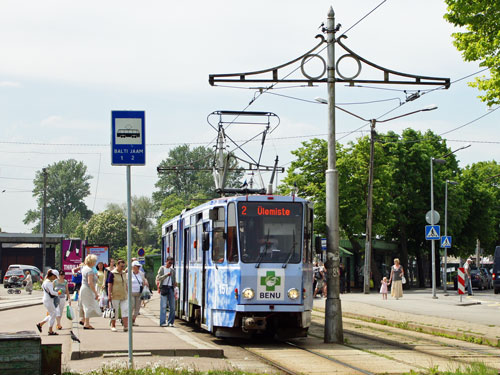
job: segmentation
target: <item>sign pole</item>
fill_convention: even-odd
[[[129,277],[128,278],[128,340],[129,344],[128,347],[129,369],[133,369],[133,341],[132,326],[133,328],[132,319],[132,298],[131,291],[132,287],[131,282],[131,278],[130,276],[132,271],[131,262],[131,166],[127,164],[126,168],[127,190],[127,268]]]
[[[112,165],[119,165],[126,166],[127,194],[127,267],[129,276],[132,272],[131,259],[132,236],[131,227],[131,165],[145,165],[145,111],[112,111],[111,116],[111,157]],[[128,303],[128,345],[129,369],[133,369],[133,342],[132,299],[131,292],[132,286],[131,277],[128,277],[127,285],[128,289],[127,297]]]

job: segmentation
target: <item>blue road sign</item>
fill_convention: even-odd
[[[442,236],[441,239],[441,248],[451,248],[452,241],[452,237],[450,236]]]
[[[426,240],[439,240],[440,238],[440,226],[438,225],[429,225],[425,226],[425,236]]]
[[[137,252],[137,255],[140,257],[144,257],[145,255],[145,250],[143,248],[139,248]]]
[[[111,138],[111,155],[112,165],[145,165],[145,111],[112,111]]]

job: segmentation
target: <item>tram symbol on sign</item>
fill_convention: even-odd
[[[440,238],[440,226],[438,225],[429,225],[425,226],[425,236],[426,240],[439,240]]]
[[[452,238],[451,236],[442,236],[441,239],[441,248],[451,248]]]

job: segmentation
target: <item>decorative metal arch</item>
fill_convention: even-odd
[[[317,53],[314,52],[327,42],[324,36],[319,34],[315,36],[321,41],[313,48],[302,55],[284,64],[267,69],[256,71],[240,73],[214,74],[209,74],[209,83],[213,86],[219,83],[304,83],[310,85],[317,83],[326,83],[327,79],[325,76],[327,66],[324,59]],[[430,85],[441,86],[447,90],[450,85],[450,78],[424,76],[400,72],[390,69],[382,67],[362,57],[347,47],[342,41],[347,36],[343,35],[336,39],[336,42],[346,53],[337,60],[335,65],[337,73],[340,77],[335,79],[336,82],[344,82],[353,85],[360,83],[378,84]],[[341,74],[338,69],[339,62],[346,58],[351,58],[355,60],[358,66],[358,70],[356,74],[351,77],[347,77]],[[300,69],[304,78],[279,78],[279,74],[280,70],[293,64],[300,61]],[[359,75],[362,69],[362,63],[382,72],[383,76],[383,80],[356,79]],[[319,58],[322,62],[323,66],[323,70],[321,74],[316,76],[311,76],[306,73],[304,67],[305,62],[313,58]],[[261,78],[260,76],[271,72],[272,78]],[[391,80],[392,75],[400,78],[396,80]]]

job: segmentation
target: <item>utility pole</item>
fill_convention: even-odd
[[[43,199],[42,222],[42,233],[43,239],[42,260],[42,273],[45,274],[46,260],[46,220],[47,198],[47,170],[48,169],[44,168],[42,169],[43,175],[44,186],[43,195]]]
[[[278,83],[301,84],[310,86],[316,83],[327,83],[328,97],[328,164],[326,173],[326,197],[327,259],[326,263],[328,282],[328,288],[325,312],[325,331],[324,342],[332,342],[343,343],[343,335],[340,298],[339,293],[339,203],[338,172],[336,168],[335,111],[335,83],[341,83],[353,86],[357,84],[412,85],[432,85],[441,86],[446,89],[450,87],[450,78],[444,78],[423,76],[400,72],[382,67],[362,57],[350,49],[341,41],[348,36],[342,35],[335,39],[335,34],[341,25],[335,26],[335,15],[332,7],[330,7],[327,20],[327,25],[322,31],[326,34],[326,38],[322,35],[315,35],[319,42],[316,46],[300,56],[286,63],[269,68],[249,72],[214,74],[209,74],[209,84],[213,86],[230,83],[234,85],[238,84],[249,85],[254,88],[256,83],[263,83],[265,87],[256,87],[261,94],[270,90]],[[344,75],[335,68],[338,62],[345,58],[352,58],[358,66],[358,71],[351,76]],[[382,79],[374,79],[358,78],[364,64],[384,74]],[[311,75],[306,72],[305,66],[311,59],[318,59],[323,65],[324,69],[319,75]],[[296,63],[300,64],[300,71],[303,77],[291,77],[285,72],[285,68],[291,68]],[[327,43],[327,63],[316,51]],[[335,62],[335,45],[347,52]]]
[[[326,262],[327,282],[327,298],[325,302],[325,310],[324,343],[343,343],[343,337],[342,316],[339,285],[339,265],[340,261],[339,246],[339,204],[338,171],[336,167],[335,110],[335,27],[334,12],[331,6],[328,14],[326,31],[327,51],[327,79],[328,101],[328,168],[326,172],[326,218],[327,240],[327,258]]]
[[[376,120],[373,118],[370,122],[371,129],[370,150],[369,172],[368,183],[367,208],[366,233],[365,246],[364,276],[364,293],[369,295],[370,291],[371,267],[372,234],[373,200],[373,190],[374,168],[374,149]]]

